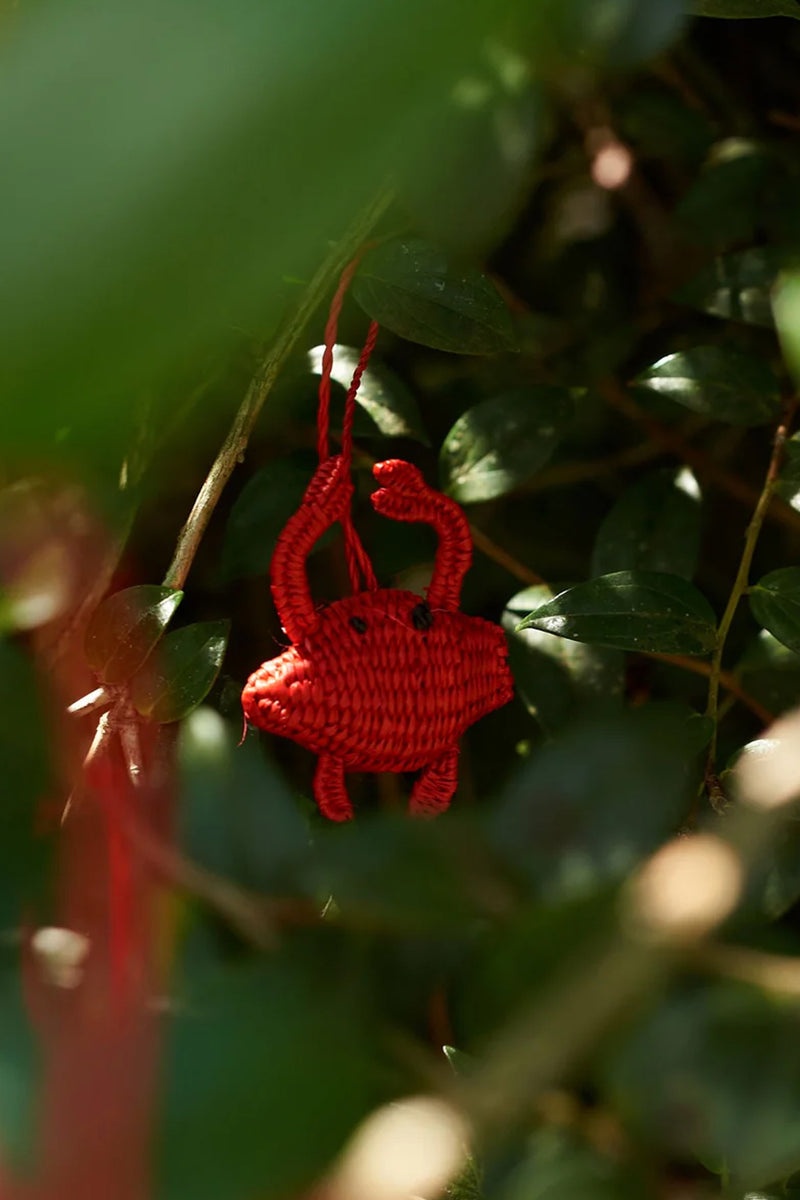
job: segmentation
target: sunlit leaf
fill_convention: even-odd
[[[446,491],[461,503],[473,503],[503,495],[528,480],[548,461],[574,418],[573,393],[570,389],[553,386],[541,386],[530,389],[508,392],[481,402],[462,415],[447,434],[441,450],[440,463],[442,482]]]
[[[229,619],[192,624],[176,631],[163,639],[158,649],[134,677],[131,683],[131,700],[140,714],[160,723],[168,723],[185,717],[204,699],[216,679],[225,653],[230,625]]]
[[[783,352],[796,380],[800,380],[800,272],[794,270],[782,277],[773,297],[774,316]]]
[[[692,410],[713,419],[744,426],[761,424],[775,419],[780,409],[780,390],[778,380],[764,359],[720,346],[709,345],[671,354],[659,360],[637,377],[636,385],[667,397]]]
[[[551,600],[554,594],[544,585],[523,590],[510,599],[500,619],[509,641],[509,660],[517,692],[528,710],[548,733],[555,732],[574,711],[576,707],[612,704],[621,700],[623,687],[623,659],[620,652],[603,647],[568,640],[534,628],[518,629],[520,621],[534,609]]]
[[[101,603],[93,615],[86,631],[85,648],[88,663],[104,683],[117,684],[127,681],[146,660],[171,619],[183,596],[182,591],[156,585],[139,585],[114,594]]]
[[[601,524],[596,539],[592,559],[592,575],[602,575],[621,570],[644,570],[665,572],[689,578],[694,574],[699,553],[702,528],[701,493],[695,477],[688,468],[655,470],[624,491]]]
[[[579,584],[564,591],[526,617],[518,627],[539,629],[559,636],[624,650],[673,654],[706,655],[713,649],[716,637],[714,613],[705,597],[689,583],[675,575],[646,571],[620,571]]]
[[[356,399],[361,412],[357,411],[354,423],[355,436],[381,436],[389,438],[410,438],[429,445],[417,403],[414,397],[397,375],[373,359],[363,373]],[[359,360],[360,351],[350,346],[338,344],[334,348],[334,355],[331,379],[348,390]],[[318,376],[321,372],[323,346],[318,346],[309,351],[308,360],[312,372]]]
[[[506,305],[489,279],[476,270],[453,265],[441,250],[420,239],[404,239],[385,243],[364,256],[353,284],[353,294],[370,317],[400,336],[436,349],[464,354],[492,354],[514,348],[513,327]]]
[[[771,327],[773,323],[771,295],[779,270],[785,265],[786,255],[770,247],[758,247],[725,255],[717,258],[675,292],[675,300],[712,315],[759,326]]]
[[[755,619],[780,642],[796,653],[800,653],[800,567],[788,567],[775,570],[762,577],[748,590],[748,599]]]

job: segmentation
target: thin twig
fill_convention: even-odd
[[[704,946],[698,957],[697,964],[701,969],[729,978],[752,984],[778,996],[795,998],[800,997],[800,958],[769,953],[747,947],[720,944]]]
[[[390,194],[384,191],[360,215],[322,264],[309,284],[298,307],[280,331],[251,382],[226,438],[200,490],[188,518],[179,535],[172,561],[164,577],[164,586],[178,589],[183,586],[210,519],[223,490],[235,468],[242,460],[251,433],[262,408],[281,370],[298,341],[309,319],[342,269],[388,206]]]
[[[688,443],[679,433],[644,411],[621,385],[613,379],[607,379],[601,384],[599,389],[609,405],[626,416],[646,431],[650,438],[683,461],[734,498],[751,507],[758,503],[760,495],[758,490],[719,465],[702,450]],[[765,515],[796,532],[800,532],[800,515],[778,496],[770,495]]]
[[[772,451],[763,486],[754,511],[746,531],[744,546],[738,568],[725,610],[719,624],[714,652],[712,657],[706,713],[712,720],[714,725],[707,758],[706,779],[711,780],[714,774],[716,758],[718,722],[718,701],[722,670],[722,659],[727,637],[740,600],[748,586],[751,564],[763,523],[780,470],[788,431],[797,403],[792,401],[787,407],[783,417],[775,432]]]
[[[719,670],[719,683],[731,696],[740,701],[760,720],[765,727],[774,721],[775,715],[747,692],[742,686],[736,675],[729,671]],[[685,670],[710,679],[712,672],[712,663],[686,656],[654,653],[650,652],[646,657],[666,662]]]
[[[510,572],[513,576],[531,586],[538,586],[546,583],[542,577],[519,561],[497,544],[487,535],[470,522],[470,530],[475,547],[488,557]]]

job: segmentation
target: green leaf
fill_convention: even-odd
[[[727,982],[690,990],[669,998],[637,1024],[633,1031],[610,1048],[604,1070],[612,1097],[633,1127],[678,1154],[693,1154],[705,1163],[726,1164],[727,1172],[742,1187],[768,1184],[800,1167],[797,1130],[800,1119],[800,1095],[796,1084],[800,1074],[800,1040],[796,1035],[796,1006],[779,1004],[755,990]]]
[[[702,528],[701,492],[695,477],[688,467],[651,472],[623,492],[601,524],[594,546],[591,568],[593,576],[603,575],[622,570],[645,570],[669,573],[690,579],[695,571],[699,554]]]
[[[562,592],[551,601],[532,612],[518,627],[539,629],[563,637],[629,651],[675,654],[706,655],[714,648],[716,634],[714,613],[704,596],[688,582],[674,575],[647,571],[620,571],[579,584]]]
[[[509,600],[501,619],[509,644],[509,660],[517,692],[528,710],[538,721],[545,732],[554,733],[577,708],[598,705],[608,706],[621,701],[623,688],[623,656],[617,651],[572,641],[532,628],[517,629],[521,620],[532,610],[551,600],[554,594],[544,584],[522,590]]]
[[[490,816],[492,842],[520,869],[538,897],[550,903],[580,899],[626,876],[635,865],[678,826],[689,807],[692,768],[699,740],[693,711],[680,704],[651,702],[647,707],[616,716],[584,720],[572,726],[530,756],[512,778],[499,806]]]
[[[638,1177],[638,1173],[621,1165],[615,1156],[605,1157],[596,1148],[581,1142],[574,1133],[551,1126],[545,1126],[535,1132],[530,1141],[525,1159],[512,1171],[497,1200],[639,1200],[646,1192],[644,1180]]]
[[[299,868],[309,851],[307,828],[279,771],[267,757],[263,740],[252,733],[240,746],[240,729],[234,729],[214,709],[203,705],[192,712],[180,728],[177,750],[180,793],[178,815],[179,842],[191,859],[249,889],[264,892],[297,889]]]
[[[373,359],[363,373],[356,399],[358,407],[354,423],[354,435],[359,436],[381,436],[389,438],[411,438],[426,445],[430,443],[424,428],[418,405],[414,397],[397,375],[382,364],[376,363]],[[361,352],[349,346],[338,344],[334,348],[334,356],[331,378],[345,389],[349,389]],[[309,366],[315,375],[320,375],[324,346],[317,346],[308,353]]]
[[[773,421],[779,413],[781,404],[779,381],[763,359],[721,346],[707,345],[669,355],[659,360],[637,377],[636,386],[653,391],[707,417],[736,425],[749,426]]]
[[[797,510],[800,506],[800,461],[800,434],[796,433],[787,440],[784,447],[784,458],[774,490],[793,507]]]
[[[524,200],[535,158],[548,131],[544,96],[532,77],[530,62],[514,47],[496,38],[450,88],[440,115],[434,144],[412,161],[397,182],[401,202],[413,212],[415,227],[442,248],[463,255],[485,254],[510,227]]]
[[[510,315],[503,300],[489,279],[474,269],[457,267],[439,249],[420,239],[399,239],[381,245],[365,256],[353,282],[353,295],[369,316],[391,331],[409,340],[440,350],[463,354],[493,354],[513,349],[515,344]]]
[[[299,508],[316,466],[316,457],[297,454],[288,458],[275,460],[258,470],[247,482],[234,503],[227,521],[219,567],[219,579],[224,583],[268,573],[276,542],[287,521]],[[315,544],[317,549],[331,540],[333,532],[328,532]]]
[[[461,503],[479,502],[504,495],[529,479],[547,462],[571,423],[574,415],[573,391],[562,387],[542,385],[528,390],[511,391],[481,402],[463,414],[447,434],[440,455],[440,469],[443,486],[448,493]]]
[[[16,929],[22,918],[28,921],[35,915],[47,882],[52,845],[35,827],[41,809],[51,795],[57,796],[52,759],[52,737],[48,736],[46,713],[40,697],[33,665],[17,645],[0,639],[0,760],[3,766],[3,800],[0,806],[0,935]]]
[[[796,381],[800,381],[800,271],[794,270],[781,277],[773,298],[774,317],[783,353]]]
[[[216,679],[226,650],[230,623],[227,619],[193,624],[176,631],[163,639],[156,653],[131,681],[131,699],[139,714],[161,723],[173,722],[186,716],[204,699]]]
[[[716,18],[742,19],[753,18],[764,18],[778,16],[786,16],[800,19],[797,0],[686,0],[688,10],[695,15]]]
[[[777,639],[795,653],[800,653],[800,567],[788,567],[775,570],[762,577],[748,592],[749,603],[755,619]]]
[[[260,337],[287,306],[283,277],[311,277],[331,240],[337,239],[402,158],[428,146],[447,81],[471,61],[507,6],[442,0],[434,10],[418,0],[390,0],[373,7],[359,0],[302,12],[289,0],[184,3],[180,0],[142,0],[134,12],[127,0],[82,0],[68,5],[46,0],[16,13],[13,37],[3,38],[0,77],[0,157],[15,186],[0,195],[0,401],[5,445],[36,455],[86,456],[118,474],[117,456],[135,430],[135,406],[128,401],[147,390],[164,395],[163,381],[200,354],[225,359],[247,329]]]
[[[346,1003],[336,983],[330,981],[323,994],[274,957],[266,963],[228,965],[190,980],[189,998],[172,1020],[167,1044],[157,1156],[158,1196],[163,1200],[247,1200],[258,1195],[265,1200],[299,1194],[321,1174],[370,1106],[370,1057],[363,1016],[355,1005]]]
[[[19,956],[4,948],[0,973],[0,1143],[4,1160],[9,1161],[17,1171],[34,1169],[36,1165],[40,1074],[38,1048],[27,1007],[23,984],[26,969],[30,971],[30,964],[19,961]]]
[[[88,624],[85,640],[85,650],[88,663],[104,683],[117,684],[127,681],[143,664],[160,638],[183,597],[182,591],[156,585],[139,585],[111,595],[99,605]]]
[[[786,254],[771,247],[759,247],[720,256],[677,290],[673,296],[676,301],[718,317],[766,327],[773,326],[772,291],[779,271],[786,263]]]

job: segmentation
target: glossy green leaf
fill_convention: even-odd
[[[764,576],[748,590],[748,599],[755,619],[780,642],[796,653],[800,653],[800,567],[787,567],[773,571]]]
[[[166,1050],[156,1163],[160,1200],[249,1200],[256,1195],[267,1200],[301,1193],[325,1169],[370,1105],[368,1043],[365,1026],[354,1004],[345,1004],[335,985],[327,987],[325,996],[273,957],[265,963],[226,966],[190,981],[190,996],[171,1021]]]
[[[276,542],[286,523],[299,507],[317,464],[313,455],[297,455],[275,460],[258,470],[249,480],[236,498],[227,521],[219,566],[219,578],[223,583],[268,573]],[[327,533],[317,542],[317,549],[333,536]]]
[[[675,300],[714,316],[770,328],[773,324],[772,303],[772,291],[779,271],[785,264],[786,255],[770,247],[759,247],[720,256],[677,290],[674,296]]]
[[[591,564],[592,575],[599,576],[622,570],[645,570],[669,573],[690,579],[694,573],[699,555],[702,527],[701,493],[696,478],[688,467],[659,470],[647,475],[624,491],[600,525],[596,539]]]
[[[93,614],[86,631],[85,648],[88,663],[104,683],[117,684],[127,681],[143,664],[160,638],[183,597],[182,591],[156,585],[138,585],[112,595],[102,602]]]
[[[800,272],[796,270],[785,273],[780,280],[773,297],[774,317],[784,355],[796,381],[800,381]]]
[[[780,383],[764,359],[721,346],[709,345],[671,354],[659,360],[637,377],[636,385],[667,397],[693,411],[714,419],[741,426],[751,426],[775,420],[780,410]]]
[[[716,18],[742,19],[786,16],[800,19],[800,14],[796,0],[687,0],[687,9],[695,15]]]
[[[783,1006],[756,990],[730,983],[720,983],[673,995],[637,1023],[632,1033],[618,1041],[606,1059],[605,1070],[612,1097],[633,1126],[675,1153],[695,1155],[708,1165],[723,1165],[741,1187],[764,1185],[800,1167],[800,1153],[796,1133],[800,1112],[797,1080],[800,1075],[800,1042],[795,1035],[797,1015],[793,1006]]]
[[[787,440],[784,447],[784,456],[778,479],[775,486],[775,491],[795,509],[800,508],[800,458],[800,434],[795,433],[792,437]]]
[[[509,600],[500,619],[509,643],[509,660],[517,692],[528,710],[547,733],[553,733],[579,708],[621,703],[624,682],[623,657],[619,651],[568,640],[534,628],[517,629],[521,621],[530,611],[553,599],[553,593],[544,585],[524,589]]]
[[[428,445],[429,440],[425,431],[418,405],[413,395],[397,375],[373,358],[362,376],[356,399],[358,407],[354,421],[354,435],[359,436],[381,436],[389,438],[410,438]],[[331,378],[345,389],[349,389],[361,352],[350,346],[338,344],[334,348],[334,358]],[[320,375],[323,347],[319,345],[308,352],[309,366],[315,375]]]
[[[548,460],[571,424],[574,415],[573,392],[566,388],[542,385],[531,389],[508,392],[481,402],[463,414],[447,434],[440,453],[440,472],[444,489],[460,503],[479,502],[503,495],[530,479]]]
[[[163,639],[157,651],[131,680],[131,700],[140,714],[160,723],[173,722],[186,716],[204,699],[217,677],[226,650],[230,623],[229,619],[192,624],[176,631]]]
[[[714,613],[705,597],[689,583],[675,575],[646,571],[620,571],[579,584],[564,591],[525,618],[517,628],[534,628],[563,637],[629,651],[675,654],[706,655],[714,648],[716,634]]]
[[[476,270],[454,265],[440,249],[420,239],[398,239],[379,246],[363,259],[353,283],[353,295],[370,317],[401,337],[441,350],[464,354],[493,354],[513,349],[515,345],[510,315],[503,300],[489,279]]]

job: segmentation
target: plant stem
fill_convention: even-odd
[[[789,426],[796,406],[796,400],[787,405],[782,419],[775,432],[772,451],[763,486],[746,531],[744,546],[736,575],[725,610],[719,624],[714,652],[712,657],[706,713],[713,721],[713,731],[709,747],[706,771],[707,781],[714,776],[717,747],[719,686],[722,673],[722,660],[727,637],[740,600],[748,587],[751,564],[764,519],[770,504],[779,473]]]
[[[223,444],[198,494],[188,518],[179,535],[172,561],[164,577],[164,587],[182,588],[210,519],[223,490],[235,468],[242,460],[248,441],[261,410],[282,368],[298,341],[309,319],[342,270],[387,207],[391,197],[389,191],[383,191],[359,215],[319,268],[309,284],[297,308],[278,333],[251,382]]]

